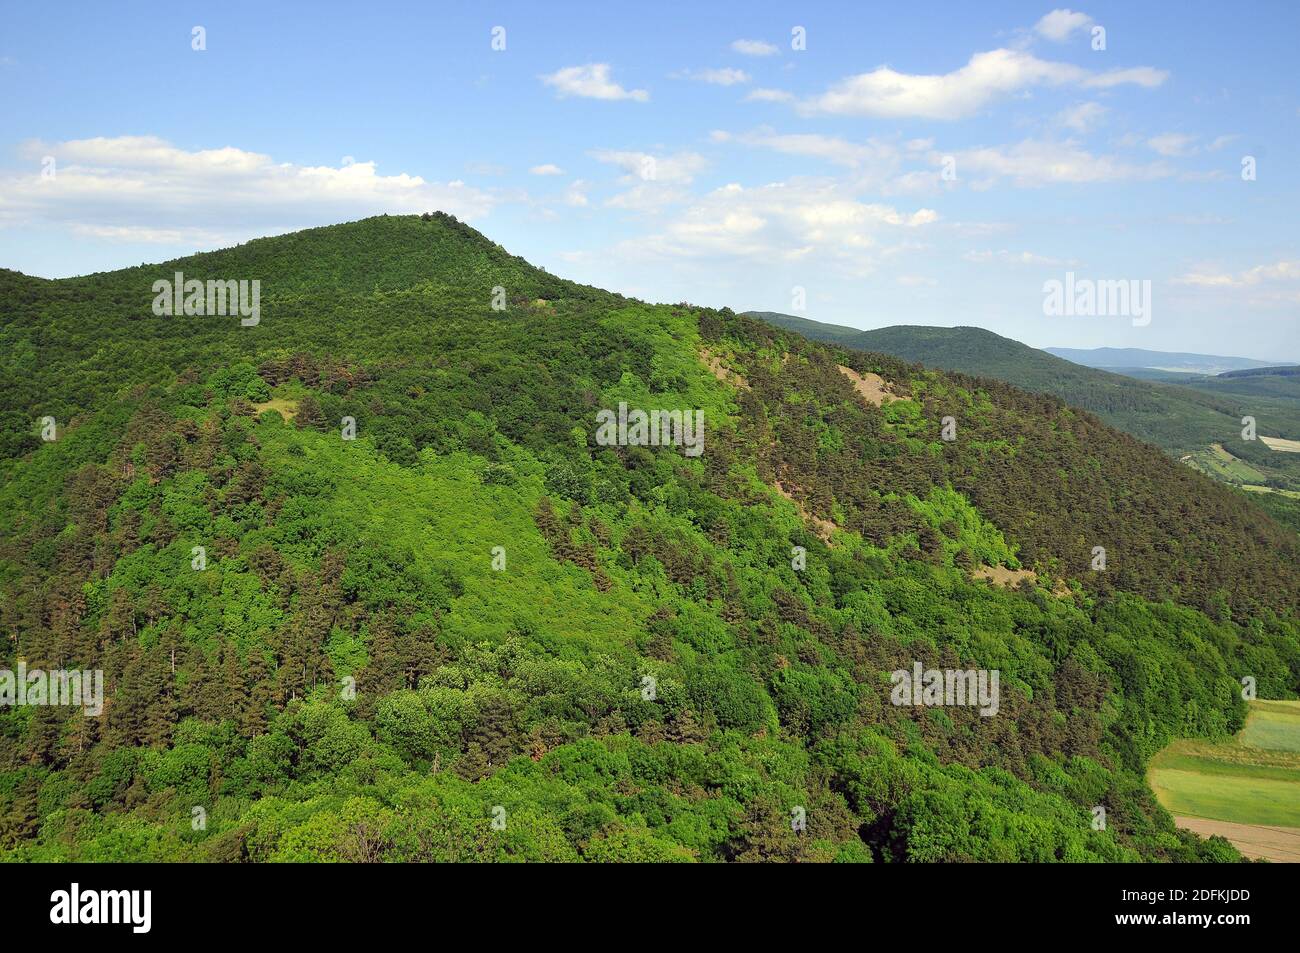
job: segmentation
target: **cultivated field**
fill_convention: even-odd
[[[1149,773],[1149,782],[1162,804],[1174,814],[1179,825],[1207,836],[1218,833],[1233,842],[1244,855],[1300,863],[1300,701],[1257,701],[1252,703],[1246,726],[1236,737],[1222,743],[1183,739],[1172,744],[1154,758]]]

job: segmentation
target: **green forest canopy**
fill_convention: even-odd
[[[1300,683],[1297,540],[1250,502],[1059,400],[808,340],[725,310],[648,304],[549,276],[449,216],[383,217],[283,236],[169,263],[52,282],[1,272],[0,583],[5,666],[104,669],[109,703],[102,719],[54,707],[0,708],[0,851],[11,860],[1022,860],[1233,860],[1233,847],[1177,831],[1142,779],[1149,758],[1175,736],[1224,737],[1243,723],[1242,677],[1254,677],[1261,697],[1293,698]],[[595,412],[619,404],[704,410],[706,453],[595,444]],[[890,671],[925,666],[1000,671],[1000,714],[889,704]],[[262,319],[154,317],[151,282],[180,270],[188,277],[260,279]],[[861,399],[839,365],[883,377],[895,398],[877,406]],[[1020,574],[1014,589],[973,578],[982,566]],[[42,443],[37,420],[54,417],[59,439]],[[339,439],[343,417],[355,419],[357,440]],[[942,418],[956,421],[957,440],[941,440]],[[506,289],[506,310],[491,308],[494,287]]]

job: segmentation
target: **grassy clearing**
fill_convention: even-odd
[[[1196,451],[1184,457],[1183,461],[1212,477],[1226,482],[1264,484],[1267,479],[1266,475],[1254,467],[1234,455],[1221,445],[1217,443],[1206,449]]]

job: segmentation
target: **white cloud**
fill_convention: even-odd
[[[1086,133],[1097,126],[1101,122],[1107,111],[1106,107],[1096,102],[1082,102],[1064,110],[1057,115],[1057,120],[1060,125],[1070,128],[1080,133]]]
[[[687,184],[708,165],[704,157],[694,152],[684,152],[668,155],[655,155],[636,151],[596,150],[589,154],[598,161],[615,165],[625,171],[624,182],[636,181]]]
[[[1117,69],[1088,76],[1080,82],[1086,88],[1100,88],[1104,89],[1126,84],[1137,85],[1146,88],[1154,88],[1162,84],[1168,77],[1168,72],[1151,67],[1133,67],[1135,68]]]
[[[1042,17],[1034,26],[1034,32],[1054,42],[1063,42],[1071,36],[1075,31],[1086,28],[1092,23],[1092,19],[1089,15],[1067,9],[1055,9]]]
[[[595,63],[578,66],[567,67],[541,77],[542,82],[555,88],[561,98],[572,96],[604,100],[632,100],[642,102],[649,100],[648,91],[640,89],[629,90],[610,79],[610,64]]]
[[[820,95],[800,102],[798,108],[804,114],[858,115],[885,118],[913,117],[948,120],[969,117],[996,99],[1042,85],[1053,86],[1071,85],[1089,88],[1106,88],[1120,84],[1157,85],[1168,75],[1162,71],[1143,67],[1096,73],[1071,64],[1044,60],[1026,52],[1008,48],[974,54],[966,65],[950,73],[934,75],[905,74],[883,66],[873,71],[845,78]]]
[[[639,213],[658,213],[672,206],[679,205],[689,200],[691,194],[683,188],[658,182],[646,181],[637,184],[605,200],[604,207]]]
[[[493,194],[457,183],[437,183],[407,174],[381,175],[374,162],[355,162],[340,166],[302,166],[232,147],[189,152],[151,135],[52,142],[24,142],[19,153],[29,160],[33,171],[0,175],[0,225],[56,225],[90,236],[210,247],[272,233],[383,213],[413,213],[440,209],[469,220],[484,215],[499,201]],[[39,162],[46,154],[56,158],[55,178],[42,179]]]
[[[875,162],[895,164],[899,151],[891,144],[871,139],[859,144],[836,137],[813,133],[779,134],[766,127],[751,132],[736,134],[717,130],[710,135],[714,142],[735,142],[745,145],[771,149],[781,153],[821,159],[843,166],[856,167]]]
[[[978,148],[955,153],[958,179],[978,182],[984,176],[986,185],[993,180],[1005,178],[1020,186],[1031,187],[1060,183],[1077,184],[1135,180],[1149,180],[1171,176],[1174,170],[1162,162],[1139,165],[1125,162],[1112,156],[1091,154],[1072,141],[1025,140],[1015,145]],[[933,155],[931,160],[938,164],[942,159]]]
[[[716,85],[728,86],[747,83],[751,80],[750,75],[744,71],[736,68],[715,68],[717,69],[687,70],[674,74],[673,78],[689,79]]]
[[[970,251],[961,256],[967,261],[983,264],[994,262],[1015,265],[1049,267],[1070,267],[1078,264],[1076,259],[1062,259],[1040,255],[1026,251],[1016,252],[1003,249],[995,251],[991,250]]]
[[[791,93],[782,90],[767,88],[759,88],[751,91],[745,98],[746,101],[781,102],[787,102],[792,101],[795,97]]]
[[[742,260],[769,270],[773,263],[808,260],[858,276],[870,272],[891,250],[881,240],[899,229],[909,231],[935,223],[939,215],[926,207],[907,212],[888,205],[860,201],[841,183],[823,180],[793,180],[752,188],[733,183],[698,197],[670,217],[662,231],[620,244],[617,250],[625,258],[715,259]]]
[[[752,56],[767,56],[776,54],[778,50],[777,46],[766,41],[746,39],[739,39],[731,42],[731,49],[740,54]]]
[[[558,166],[554,164],[547,163],[530,167],[530,174],[541,176],[555,176],[564,174],[564,170]]]
[[[1211,288],[1245,288],[1255,286],[1265,282],[1284,281],[1300,281],[1300,260],[1283,260],[1271,264],[1255,266],[1247,270],[1234,273],[1214,271],[1202,269],[1171,280],[1175,284]]]
[[[1188,156],[1197,150],[1193,146],[1196,136],[1178,133],[1166,133],[1148,139],[1147,144],[1152,150],[1166,157]]]
[[[566,204],[572,207],[586,207],[589,203],[586,191],[586,181],[579,179],[573,181],[569,186],[564,195],[563,199]]]

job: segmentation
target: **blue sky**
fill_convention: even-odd
[[[136,3],[52,5],[0,4],[0,265],[49,278],[157,261],[264,235],[383,213],[448,209],[512,251],[555,273],[651,300],[782,311],[864,328],[903,323],[982,326],[1037,346],[1127,346],[1300,360],[1300,77],[1294,46],[1300,27],[1298,3],[1086,3],[1075,11],[1047,3],[411,4]],[[1151,321],[1043,314],[1043,284],[1070,271],[1082,279],[1151,281]],[[206,50],[193,50],[193,27],[203,26]],[[1245,156],[1254,157],[1256,179],[1242,180]],[[802,27],[806,48],[793,50],[793,28]],[[493,28],[504,28],[504,50],[493,48]]]

